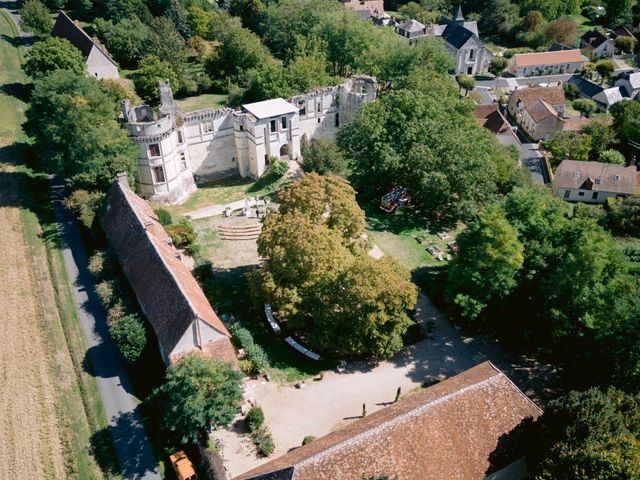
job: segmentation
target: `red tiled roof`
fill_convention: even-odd
[[[486,128],[495,134],[505,133],[510,129],[510,125],[504,116],[500,111],[496,102],[491,104],[481,105],[476,106],[474,110],[474,115],[479,126]]]
[[[107,210],[102,220],[102,224],[111,244],[119,259],[124,273],[143,307],[145,313],[155,332],[164,353],[169,356],[193,321],[199,318],[225,336],[230,337],[227,329],[211,307],[202,290],[188,268],[180,259],[180,253],[171,243],[170,238],[147,203],[128,188],[116,181],[109,191],[107,198]]]
[[[543,100],[539,98],[525,108],[531,117],[535,121],[533,122],[539,123],[548,118],[558,116],[557,111],[549,104]]]
[[[541,65],[554,65],[559,64],[580,62],[583,61],[582,54],[579,49],[574,49],[572,50],[561,50],[557,51],[515,54],[513,57],[513,61],[516,67],[525,67]]]
[[[490,465],[489,457],[496,449],[498,441],[528,417],[536,418],[543,412],[515,386],[507,377],[489,362],[485,362],[462,373],[421,391],[332,433],[239,476],[234,480],[361,480],[369,476],[384,475],[404,480],[483,479]]]

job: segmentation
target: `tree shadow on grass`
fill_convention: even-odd
[[[16,82],[12,83],[7,83],[0,86],[0,92],[1,92],[7,95],[12,96],[26,103],[28,103],[33,87],[33,83],[25,83]]]

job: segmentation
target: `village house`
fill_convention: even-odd
[[[115,79],[119,78],[118,67],[115,61],[111,58],[106,49],[97,39],[91,37],[75,22],[63,11],[60,11],[57,18],[50,36],[63,38],[67,40],[82,53],[86,63],[86,69],[89,75],[99,79]]]
[[[565,97],[562,85],[552,87],[528,87],[517,89],[511,94],[508,105],[508,112],[528,135],[535,141],[550,139],[556,133],[563,130],[564,126]]]
[[[492,455],[503,453],[514,447],[514,441],[509,439],[509,433],[526,419],[540,416],[542,411],[499,370],[488,361],[407,397],[324,437],[303,446],[235,478],[236,480],[359,480],[381,476],[406,480],[437,480],[448,479],[469,480],[483,479],[492,466]],[[515,480],[523,477],[510,475]]]
[[[537,75],[549,75],[567,73],[575,73],[579,71],[588,60],[577,48],[570,50],[561,50],[533,53],[515,54],[510,60],[507,68],[508,72],[517,77],[527,77]]]
[[[615,48],[614,45],[614,40],[597,30],[591,30],[583,34],[580,40],[580,48],[588,52],[592,59],[609,58],[613,56]]]
[[[615,38],[622,37],[627,37],[631,39],[636,43],[637,39],[635,35],[627,28],[623,26],[621,26],[614,31]]]
[[[123,272],[157,338],[160,354],[166,365],[172,364],[184,354],[195,351],[225,361],[234,363],[236,359],[228,331],[209,303],[203,292],[156,216],[147,203],[130,190],[126,173],[119,175],[107,194],[104,213],[101,222],[108,239],[118,259]]]
[[[611,106],[616,103],[623,100],[625,97],[619,86],[605,88],[602,86],[579,75],[574,75],[566,82],[571,85],[575,85],[581,98],[589,99],[595,102],[598,109],[603,112],[608,112]]]
[[[362,103],[375,100],[377,92],[377,81],[369,76],[353,76],[340,85],[321,89],[286,100],[276,99],[244,105],[239,111],[227,108],[182,112],[174,102],[169,84],[159,84],[161,104],[157,112],[147,105],[132,107],[127,99],[123,101],[122,116],[129,135],[139,148],[137,190],[144,197],[156,202],[177,203],[185,200],[196,188],[196,183],[203,183],[234,175],[257,179],[265,172],[273,158],[299,159],[301,139],[334,138],[342,124],[349,122],[358,111]]]
[[[442,18],[440,24],[427,26],[415,20],[410,20],[395,26],[396,33],[413,45],[421,38],[439,37],[443,39],[445,49],[455,61],[454,73],[473,75],[486,72],[492,56],[479,38],[477,22],[465,20],[461,7],[459,5],[456,16],[452,19]]]
[[[620,165],[597,162],[593,162],[569,160],[563,160],[559,165],[556,170],[552,185],[553,193],[567,201],[590,203],[606,203],[607,199],[633,195],[637,190],[638,174],[635,166],[627,167]]]
[[[615,86],[620,88],[620,90],[624,93],[625,97],[637,100],[635,101],[640,101],[640,72],[631,72],[625,74],[616,80]]]

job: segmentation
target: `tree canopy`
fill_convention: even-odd
[[[24,30],[32,33],[37,38],[45,38],[49,36],[53,27],[53,23],[50,12],[46,5],[39,0],[26,0],[20,10],[20,17],[21,25]]]
[[[85,60],[80,51],[71,44],[68,40],[56,37],[52,37],[42,41],[35,42],[33,46],[29,51],[28,57],[24,67],[25,72],[34,78],[40,78],[55,70],[69,70],[76,74],[81,75],[85,73]]]
[[[409,282],[409,274],[391,259],[374,260],[367,255],[362,235],[364,228],[364,215],[355,200],[355,193],[346,181],[338,177],[323,177],[311,172],[279,194],[280,209],[266,218],[258,243],[258,251],[265,261],[253,282],[254,292],[261,302],[269,302],[277,311],[279,316],[308,340],[313,348],[330,353],[385,357],[391,356],[402,347],[401,337],[412,322],[407,314],[415,304],[417,296],[416,288]]]
[[[137,158],[137,149],[117,122],[111,100],[101,89],[97,80],[68,70],[56,70],[47,76],[36,81],[27,115],[27,130],[34,137],[37,146],[36,150],[49,170],[63,177],[71,187],[106,191],[113,181],[118,172],[128,172],[131,179],[135,179],[135,169]]]
[[[165,380],[157,391],[164,405],[163,423],[166,429],[175,432],[181,436],[181,441],[195,443],[202,432],[210,425],[227,426],[236,415],[237,407],[242,399],[241,379],[242,375],[228,364],[197,353],[191,353],[182,357],[167,369]]]

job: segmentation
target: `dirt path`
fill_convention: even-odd
[[[0,462],[3,478],[65,478],[63,447],[57,409],[57,386],[53,384],[51,370],[52,359],[48,358],[49,347],[41,326],[43,315],[38,297],[41,292],[36,280],[32,262],[36,259],[30,258],[22,227],[20,209],[15,206],[19,194],[14,176],[10,174],[11,167],[5,165],[0,167],[0,282],[1,288],[0,305],[0,386]]]

